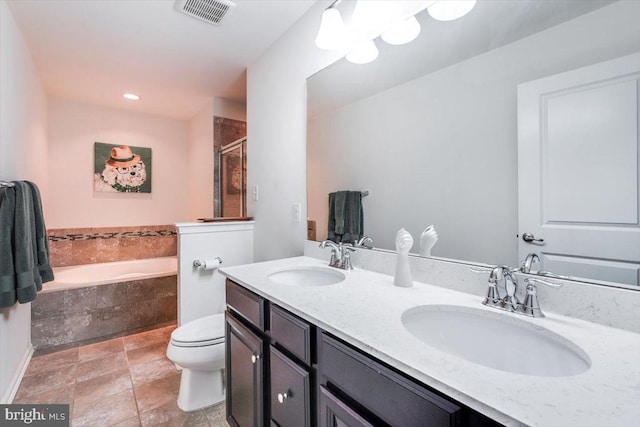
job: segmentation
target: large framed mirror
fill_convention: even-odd
[[[611,1],[601,0],[497,0],[481,0],[470,14],[456,21],[440,22],[432,20],[425,11],[416,16],[423,29],[417,39],[407,45],[391,46],[378,39],[379,59],[360,66],[341,59],[308,79],[307,174],[308,218],[315,223],[317,241],[327,237],[328,194],[340,190],[368,191],[369,195],[363,199],[364,233],[372,237],[376,248],[394,250],[396,232],[403,227],[413,235],[417,253],[420,234],[433,224],[439,239],[431,251],[432,256],[482,264],[520,266],[524,245],[519,224],[518,197],[526,196],[526,190],[518,190],[518,85],[640,52],[639,2],[632,0]],[[607,274],[606,269],[596,268],[594,274],[564,270],[556,272],[587,282],[639,289],[640,258],[633,252],[623,262],[628,274],[621,279]],[[635,180],[624,185],[635,190],[635,220],[624,223],[640,248],[638,156],[638,137],[636,132],[634,157],[630,167],[636,169]],[[543,249],[533,243],[531,253]],[[638,97],[636,93],[634,109],[637,117]]]

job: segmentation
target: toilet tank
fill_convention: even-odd
[[[175,224],[178,236],[178,325],[209,315],[223,313],[225,309],[225,278],[219,273],[218,269],[207,270],[193,267],[194,260],[208,260],[220,257],[224,267],[253,263],[253,239],[254,221],[239,221],[237,222],[183,223]]]

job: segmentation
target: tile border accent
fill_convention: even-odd
[[[117,232],[108,232],[85,234],[80,234],[76,233],[72,234],[50,235],[48,236],[48,240],[53,242],[66,241],[91,240],[100,239],[125,238],[144,237],[172,236],[177,234],[175,230],[160,230],[156,231],[139,231]]]

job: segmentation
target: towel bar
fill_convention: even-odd
[[[1,181],[0,182],[0,188],[9,187],[15,187],[15,184],[13,182]]]

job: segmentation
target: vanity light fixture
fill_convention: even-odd
[[[362,64],[370,62],[377,58],[379,52],[373,40],[379,36],[387,43],[393,45],[400,45],[408,43],[417,38],[421,31],[421,27],[415,15],[427,8],[429,13],[434,19],[445,21],[458,19],[471,11],[478,0],[357,0],[348,27],[343,20],[341,13],[336,7],[342,0],[335,0],[323,13],[320,28],[314,42],[320,49],[349,52],[345,58],[353,63]]]
[[[465,15],[471,11],[475,5],[477,0],[442,0],[436,2],[427,9],[431,17],[440,21],[449,21],[457,19]]]
[[[140,100],[140,96],[137,95],[132,93],[126,93],[122,94],[122,97],[128,100]]]

